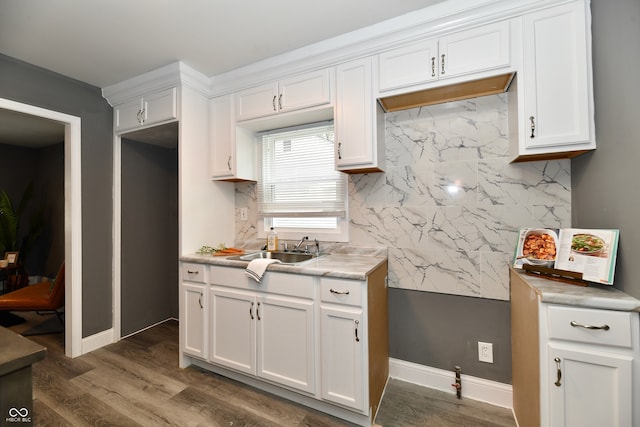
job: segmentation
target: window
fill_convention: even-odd
[[[333,122],[325,122],[301,127],[282,129],[259,134],[258,207],[258,215],[263,219],[263,227],[259,229],[261,237],[272,225],[277,231],[280,238],[297,239],[306,233],[311,238],[321,238],[325,240],[348,241],[347,194],[347,176],[335,170],[334,162],[335,152]]]

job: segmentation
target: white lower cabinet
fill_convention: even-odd
[[[264,296],[251,292],[234,290],[215,286],[211,290],[211,350],[210,361],[235,370],[260,377],[289,387],[311,393],[314,393],[314,355],[313,302],[286,297]]]
[[[259,284],[246,276],[244,269],[217,265],[183,263],[181,327],[181,367],[191,363],[247,383],[360,425],[371,425],[379,406],[388,377],[388,306],[386,281],[387,271],[386,263],[376,269],[364,280],[352,280],[268,271]]]
[[[182,271],[182,280],[180,300],[180,313],[181,347],[184,353],[203,359],[206,359],[208,355],[208,314],[209,310],[208,301],[207,269],[206,266],[197,264],[183,264],[181,269]]]
[[[255,314],[256,306],[255,295],[247,292],[213,287],[210,292],[211,320],[211,347],[209,359],[213,362],[242,372],[254,375],[256,374],[256,331]]]
[[[311,394],[315,391],[314,318],[314,302],[278,296],[264,296],[258,298],[256,318],[257,322],[258,360],[258,376]]]
[[[546,303],[541,301],[540,289],[528,284],[530,280],[545,280],[541,279],[526,279],[522,274],[511,271],[511,307],[513,410],[519,426],[580,427],[624,427],[640,425],[639,395],[640,391],[640,324],[639,313],[635,312]],[[589,301],[589,290],[575,300]],[[594,299],[604,299],[608,298],[595,290]],[[621,292],[610,297],[621,299]]]
[[[222,283],[228,286],[212,286],[210,291],[211,311],[211,340],[210,361],[217,364],[307,393],[315,393],[315,356],[314,305],[311,281],[302,276],[273,273],[269,274],[268,281],[260,286],[270,290],[275,289],[283,294],[268,294],[250,289],[259,287],[252,284],[241,269],[233,269],[215,268],[214,277],[216,272],[228,275],[230,281],[214,279],[214,283]],[[298,292],[287,295],[287,288],[298,285],[308,292],[309,299],[297,297]],[[297,283],[300,277],[303,283]]]
[[[364,326],[362,309],[356,308],[322,305],[321,310],[322,350],[322,398],[326,400],[359,410],[364,410],[364,351],[365,343],[362,334]]]
[[[629,355],[623,355],[605,351],[588,351],[555,344],[548,344],[548,367],[547,378],[551,379],[549,390],[549,425],[554,426],[580,427],[591,426],[632,426],[632,383],[633,373],[632,368],[633,358]]]

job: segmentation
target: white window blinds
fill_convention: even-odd
[[[344,217],[346,213],[346,176],[334,169],[334,138],[333,123],[325,123],[299,128],[292,128],[263,133],[259,142],[259,179],[257,187],[258,207],[258,214],[263,217]]]

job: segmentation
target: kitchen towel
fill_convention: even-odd
[[[280,263],[281,260],[264,258],[265,259],[256,259],[251,261],[247,267],[245,272],[247,276],[253,279],[257,282],[260,283],[265,272],[269,264],[274,263]]]

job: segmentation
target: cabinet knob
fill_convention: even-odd
[[[434,77],[436,76],[436,66],[435,62],[436,58],[434,57],[432,57],[431,60],[431,68],[432,72],[431,76]]]
[[[282,99],[283,95],[281,93],[278,98],[278,109],[282,110]]]
[[[277,111],[276,104],[276,99],[277,97],[278,96],[274,95],[272,101],[272,103],[273,111]]]
[[[356,342],[359,342],[360,340],[358,336],[358,334],[359,320],[355,320],[355,338]]]
[[[228,170],[230,171],[232,170],[231,163],[231,155],[229,155],[227,164],[228,166]]]
[[[342,143],[339,142],[338,145],[337,154],[338,152],[338,159],[342,160],[341,147]]]
[[[250,304],[249,312],[251,320],[254,320],[254,318],[252,310],[254,306],[254,304],[252,301]]]
[[[441,74],[444,75],[445,73],[445,54],[442,54],[441,57]]]

